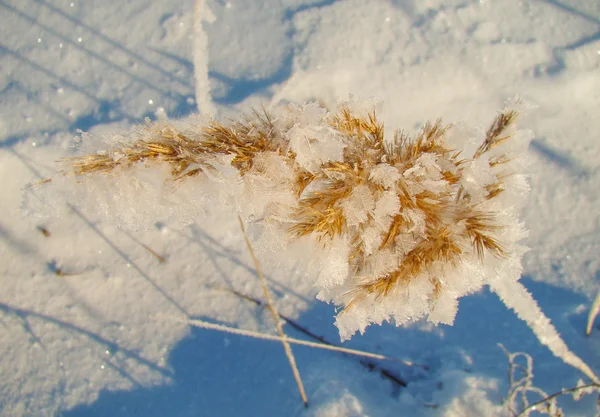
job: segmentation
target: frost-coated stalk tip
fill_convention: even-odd
[[[600,290],[599,290],[592,304],[592,306],[589,313],[586,328],[586,335],[588,336],[591,334],[594,322],[596,318],[600,312]]]
[[[533,328],[538,338],[556,354],[597,382],[594,373],[564,345],[550,321],[536,316],[542,311],[520,283],[521,259],[526,249],[518,243],[527,234],[517,215],[528,188],[527,180],[518,172],[531,135],[515,128],[516,110],[504,109],[480,136],[441,122],[427,123],[414,137],[398,130],[391,139],[384,138],[384,127],[369,104],[343,101],[333,112],[312,103],[259,112],[227,124],[210,120],[199,126],[150,122],[124,137],[107,151],[68,159],[69,169],[80,181],[103,174],[123,184],[130,172],[151,169],[164,173],[160,186],[176,189],[192,182],[219,182],[219,196],[237,206],[246,220],[259,218],[267,241],[274,241],[272,250],[281,250],[295,240],[309,240],[318,246],[316,260],[322,263],[316,282],[320,299],[333,302],[342,308],[335,321],[343,340],[373,324],[393,319],[397,325],[426,316],[430,322],[453,324],[460,298],[488,285]],[[136,177],[147,189],[155,184]]]

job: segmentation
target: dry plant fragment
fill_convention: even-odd
[[[158,253],[148,246],[146,244],[140,243],[142,247],[143,247],[159,261],[159,263],[166,263],[166,258]]]
[[[369,371],[378,370],[381,376],[402,387],[406,387],[407,383],[393,372],[385,368],[374,362],[363,359],[360,361],[361,365],[365,366]],[[296,321],[290,318],[280,314],[280,318],[286,323],[298,331],[318,342],[333,347],[340,347],[324,338],[314,333],[307,328]],[[258,306],[263,307],[264,303],[258,299],[230,288],[227,287],[219,289],[229,292],[242,299],[249,301]],[[409,366],[416,366],[429,371],[429,366],[406,361],[401,362]]]
[[[339,347],[322,343],[311,342],[304,340],[287,337],[283,337],[225,326],[195,319],[173,319],[173,321],[182,321],[196,327],[208,329],[255,338],[274,341],[285,342],[320,349],[340,352],[358,356],[401,363],[410,366],[416,365],[411,362],[385,356],[364,351]]]
[[[38,224],[37,229],[41,233],[46,237],[51,237],[51,233],[46,227],[39,225]]]
[[[342,105],[337,112],[324,116],[325,121],[341,139],[344,154],[341,160],[323,162],[317,171],[307,171],[295,161],[297,154],[283,138],[286,129],[277,129],[269,112],[257,113],[229,126],[212,121],[193,136],[166,126],[149,123],[141,132],[143,138],[130,145],[101,154],[72,158],[70,162],[77,175],[107,173],[117,168],[155,161],[170,164],[173,181],[200,174],[207,165],[206,160],[218,154],[232,156],[231,165],[238,169],[242,177],[252,169],[254,159],[261,154],[272,151],[284,157],[295,172],[293,190],[298,202],[289,217],[293,225],[286,230],[294,236],[312,235],[325,242],[346,235],[356,248],[348,262],[359,278],[354,290],[360,294],[362,290],[384,296],[392,290],[397,282],[409,281],[435,263],[454,263],[470,246],[481,260],[487,252],[494,256],[507,256],[506,247],[499,236],[504,226],[497,222],[497,213],[480,207],[480,202],[473,202],[468,190],[464,188],[463,170],[469,159],[458,150],[450,148],[443,138],[452,126],[444,126],[440,120],[425,125],[414,139],[403,133],[397,133],[392,143],[384,141],[384,129],[374,113],[355,115],[348,106]],[[506,110],[495,119],[471,162],[511,137],[506,132],[518,115],[514,110]],[[392,192],[397,198],[392,211],[397,211],[385,221],[385,228],[379,227],[377,248],[367,255],[364,250],[363,233],[372,232],[376,222],[374,207],[387,192],[388,199]],[[376,276],[371,276],[373,252],[389,249],[398,259],[395,270]],[[485,199],[493,201],[504,191],[504,176],[498,175],[494,182],[482,186],[486,191]],[[369,205],[359,219],[348,218],[353,200],[361,198]],[[400,250],[397,240],[401,237],[413,241],[411,250]],[[510,158],[502,154],[489,162],[489,170]],[[317,190],[306,191],[311,185],[317,185]],[[358,189],[362,195],[354,197]]]
[[[488,130],[485,139],[475,153],[473,158],[479,158],[483,153],[487,152],[510,138],[511,134],[505,134],[506,130],[513,124],[517,117],[517,112],[513,110],[507,110],[509,111],[502,112],[494,121]]]
[[[52,261],[48,262],[47,265],[48,269],[57,276],[62,277],[66,277],[75,276],[83,274],[83,272],[67,272],[65,271],[57,265],[56,261]]]
[[[509,369],[508,373],[509,381],[509,391],[505,403],[507,410],[512,417],[529,417],[533,411],[536,415],[544,414],[554,417],[564,417],[565,415],[557,401],[560,396],[572,394],[574,400],[579,400],[583,395],[596,393],[600,391],[600,387],[599,383],[584,384],[582,380],[579,381],[576,387],[561,390],[550,395],[545,392],[533,384],[533,359],[529,354],[522,352],[518,352],[510,353],[501,343],[499,346],[507,356],[509,361]],[[530,402],[532,397],[539,397],[540,401]],[[524,364],[522,365],[518,363],[519,358],[523,358]]]
[[[320,272],[316,280],[320,299],[333,302],[342,308],[335,321],[344,340],[357,331],[363,332],[369,324],[392,320],[398,325],[426,316],[431,322],[452,324],[458,308],[458,299],[488,285],[527,322],[538,337],[557,355],[596,381],[596,376],[579,358],[567,349],[549,320],[535,320],[541,312],[535,301],[518,281],[522,270],[520,261],[526,249],[518,243],[527,234],[517,216],[528,186],[516,162],[528,145],[527,134],[515,128],[517,111],[505,109],[494,119],[472,154],[465,152],[472,139],[454,126],[437,121],[426,125],[414,136],[398,130],[390,141],[384,137],[384,126],[373,111],[365,111],[360,103],[346,102],[332,112],[312,103],[259,112],[227,124],[211,121],[200,126],[178,127],[174,125],[149,123],[137,132],[133,143],[119,145],[102,153],[68,159],[73,171],[80,179],[99,174],[118,174],[141,167],[168,165],[171,176],[164,181],[174,189],[202,174],[219,183],[222,200],[237,206],[245,219],[259,220],[267,231],[281,235],[276,242],[287,242],[297,239],[312,241],[322,255]]]
[[[282,321],[278,312],[271,298],[269,289],[251,244],[244,227],[242,219],[238,215],[238,220],[248,249],[255,265],[256,270],[262,285],[267,305],[273,317],[287,357],[293,372],[304,406],[308,408],[308,401],[303,384],[291,347],[283,330]]]
[[[149,123],[141,133],[148,138],[103,154],[73,158],[69,161],[78,175],[109,172],[119,167],[154,161],[170,164],[173,180],[201,173],[208,157],[220,154],[233,156],[230,164],[238,169],[242,177],[252,169],[254,159],[264,152],[275,152],[284,157],[295,172],[294,193],[298,199],[289,219],[294,223],[287,231],[296,236],[314,235],[324,242],[347,234],[356,248],[364,247],[362,234],[373,229],[375,221],[373,203],[380,202],[386,192],[395,194],[397,198],[394,209],[399,212],[389,219],[384,230],[380,227],[377,250],[389,249],[398,258],[395,271],[369,277],[373,255],[357,249],[349,261],[352,270],[360,277],[354,290],[360,294],[362,290],[384,296],[392,290],[397,282],[407,282],[436,262],[454,263],[469,245],[481,260],[487,252],[495,256],[506,256],[505,246],[497,235],[503,226],[495,221],[497,214],[468,201],[470,196],[463,186],[463,170],[468,158],[461,156],[461,151],[448,146],[443,138],[451,126],[444,126],[440,120],[425,125],[414,139],[403,133],[397,133],[392,143],[385,142],[383,125],[373,113],[355,115],[348,105],[342,105],[338,111],[324,117],[327,124],[342,138],[343,156],[341,160],[324,162],[315,172],[306,171],[294,161],[297,154],[283,138],[286,132],[278,132],[269,112],[258,113],[227,126],[214,121],[199,130],[194,137],[186,132],[179,132],[170,127]],[[473,157],[478,158],[510,137],[506,132],[517,116],[515,111],[507,110],[496,118]],[[361,191],[361,198],[371,205],[360,219],[348,219],[348,204],[359,186]],[[503,192],[503,177],[499,175],[493,183],[485,184],[487,200],[493,200]],[[411,250],[399,250],[398,237],[408,238],[413,242]],[[506,155],[490,161],[490,169],[501,161],[509,160]],[[319,183],[319,189],[307,192],[308,187]]]
[[[41,185],[46,184],[52,181],[52,179],[48,178],[46,179],[45,179],[38,181],[37,182],[28,184],[25,188],[36,187]]]

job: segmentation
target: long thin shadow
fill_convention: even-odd
[[[177,102],[179,102],[180,98],[174,95],[169,91],[160,88],[145,79],[138,76],[122,67],[107,59],[103,56],[70,39],[54,29],[41,23],[36,19],[21,11],[0,1],[0,5],[11,11],[28,22],[41,28],[72,46],[83,51],[87,54],[93,57],[119,72],[124,74],[141,84],[150,89],[157,92],[165,97],[173,99]]]
[[[32,255],[37,254],[37,250],[25,240],[15,235],[9,230],[7,229],[0,223],[0,240],[4,240],[8,245],[15,248],[20,254],[28,256]]]
[[[89,228],[93,231],[106,243],[127,263],[143,277],[151,286],[174,306],[178,310],[186,317],[190,317],[187,311],[149,277],[146,272],[141,269],[133,260],[101,232],[97,227],[74,206],[68,202],[67,204],[70,209],[79,217],[84,221]]]
[[[320,0],[322,1],[315,2],[308,4],[301,4],[295,7],[290,8],[285,11],[284,16],[284,20],[291,20],[296,14],[307,10],[314,9],[318,9],[326,7],[334,4],[337,0]]]
[[[29,169],[38,180],[42,180],[46,178],[37,168],[33,166],[32,161],[28,158],[22,155],[18,152],[13,149],[15,148],[8,148],[7,151],[11,153],[24,164],[26,168]]]
[[[114,364],[108,360],[104,360],[104,364],[115,371],[121,375],[121,377],[128,380],[133,385],[137,388],[142,388],[143,384],[138,381],[135,377],[125,370],[124,367],[121,367]]]
[[[556,0],[539,0],[541,1],[554,6],[566,12],[570,13],[574,15],[582,18],[591,22],[599,24],[600,22],[600,17],[595,17],[572,6],[567,4],[565,4]]]
[[[56,165],[42,163],[26,155],[20,153],[14,149],[7,150],[16,157],[40,180],[46,179],[48,177],[41,174],[34,166],[34,164],[45,169],[46,171],[50,171],[52,175],[53,174],[57,174],[59,171]],[[51,134],[57,133],[58,131],[54,132],[51,132]]]
[[[208,256],[210,261],[214,267],[218,272],[222,279],[226,284],[229,289],[233,291],[235,287],[232,282],[228,275],[219,264],[216,260],[214,256],[222,256],[222,252],[218,252],[216,251],[202,239],[197,239],[195,242],[200,245],[203,250]]]
[[[170,230],[193,243],[199,246],[203,251],[209,255],[209,260],[217,270],[231,291],[235,290],[234,285],[225,272],[216,261],[214,255],[225,259],[243,268],[249,272],[255,272],[252,268],[246,265],[237,258],[231,255],[227,250],[227,248],[222,245],[205,232],[193,224],[190,228],[193,236],[191,237],[177,230]],[[219,249],[216,249],[212,246],[206,243],[206,241],[210,242],[219,247]]]
[[[217,271],[227,286],[229,291],[232,293],[236,293],[235,286],[226,272],[219,264],[215,258],[218,256],[223,256],[223,254],[214,250],[211,246],[206,243],[204,239],[196,239],[194,242],[199,245],[208,256],[209,260],[213,266]],[[254,313],[250,307],[243,303],[242,306],[246,308],[246,312],[247,310],[252,316]],[[181,234],[179,235],[186,236]]]
[[[29,90],[21,85],[18,81],[11,81],[6,87],[0,94],[3,94],[7,92],[12,89],[16,90],[26,96],[30,100],[35,102],[35,104],[43,108],[46,112],[50,114],[56,118],[67,124],[71,123],[71,119],[64,114],[56,110],[49,105],[44,103]]]
[[[590,35],[584,36],[577,40],[569,44],[562,46],[555,47],[552,52],[553,58],[553,62],[546,67],[544,72],[549,75],[555,75],[565,70],[566,66],[565,60],[562,54],[566,51],[573,51],[579,48],[600,40],[600,30]],[[589,14],[569,5],[556,0],[537,0],[555,7],[563,11],[574,15],[596,24],[600,24],[600,17],[596,17]]]
[[[33,330],[30,325],[28,316],[21,313],[22,312],[15,311],[14,314],[20,321],[24,331],[28,334],[32,342],[40,346],[45,352],[47,351],[46,347],[40,338]],[[1,302],[0,304],[0,310],[2,310]]]
[[[15,145],[19,143],[23,142],[27,140],[29,136],[25,134],[20,134],[16,135],[11,135],[5,138],[3,139],[5,140],[0,141],[0,148],[11,148]]]
[[[211,249],[216,254],[247,270],[249,272],[256,275],[256,269],[245,264],[239,259],[231,255],[228,248],[223,245],[203,230],[198,225],[193,225],[191,228],[193,236],[192,238],[181,234],[191,241],[197,242],[200,239],[208,241],[219,248],[219,250]],[[308,303],[312,302],[312,301],[298,293],[291,288],[277,281],[270,277],[266,276],[264,277],[271,284],[282,289],[285,293],[292,294],[298,298]],[[204,248],[210,248],[207,246],[203,245]]]
[[[194,87],[188,80],[182,79],[171,73],[165,70],[159,66],[148,60],[141,55],[132,50],[128,49],[118,42],[104,34],[95,28],[85,23],[80,20],[76,19],[59,8],[42,0],[33,0],[36,2],[43,5],[64,18],[93,33],[95,36],[104,41],[113,47],[125,53],[148,66],[149,67],[172,79],[179,82],[185,86],[192,88]]]
[[[283,61],[280,68],[270,76],[265,78],[253,80],[254,79],[233,78],[216,71],[209,71],[209,76],[215,79],[219,80],[228,85],[229,89],[226,94],[219,97],[212,97],[215,103],[228,105],[237,104],[251,96],[264,91],[271,86],[285,82],[291,76],[293,64],[293,55],[291,52]]]
[[[150,45],[149,49],[160,55],[165,58],[170,60],[185,68],[189,73],[193,73],[194,69],[193,64],[190,60],[180,57],[172,53],[158,49]]]
[[[159,373],[164,376],[173,377],[172,373],[167,369],[159,367],[158,365],[140,356],[133,351],[121,347],[117,344],[95,333],[71,323],[40,313],[15,307],[2,302],[0,302],[0,310],[6,314],[12,314],[22,319],[36,318],[56,325],[67,330],[83,335],[100,345],[106,346],[107,349],[115,353],[120,352],[127,357],[134,360]]]
[[[589,36],[585,36],[573,43],[565,46],[564,45],[563,49],[568,50],[575,50],[588,44],[595,42],[600,41],[600,30]]]
[[[286,323],[300,333],[311,338],[316,342],[320,342],[326,345],[340,347],[339,344],[333,343],[328,340],[323,336],[318,335],[309,330],[308,328],[300,324],[297,321],[280,314],[280,318]],[[383,377],[388,379],[400,386],[405,387],[407,386],[407,382],[384,367],[380,367],[378,363],[372,360],[365,358],[360,358],[359,362],[369,370],[378,370]],[[232,293],[242,299],[244,299],[262,308],[266,307],[265,303],[259,300],[241,293],[235,290],[231,290]],[[197,319],[203,320],[202,316]],[[351,355],[343,354],[349,357]]]
[[[561,153],[538,139],[534,139],[531,143],[531,148],[546,159],[561,168],[562,168],[579,177],[584,177],[590,174],[589,171],[579,165],[579,163],[568,155]]]
[[[15,51],[14,51],[0,43],[0,51],[8,54],[14,57],[38,71],[51,78],[56,80],[65,86],[81,94],[98,104],[101,105],[106,102],[88,92],[83,88],[56,74],[46,68],[27,58]],[[138,119],[121,111],[121,114],[131,123],[132,123]]]
[[[149,46],[148,48],[165,59],[173,61],[178,65],[182,67],[190,74],[190,78],[193,78],[194,67],[191,61],[166,51],[165,51]],[[185,99],[187,100],[182,100],[167,114],[172,118],[181,118],[189,115],[197,111],[195,100]]]

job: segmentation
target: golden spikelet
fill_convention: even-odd
[[[504,111],[498,115],[488,130],[484,141],[477,150],[474,155],[474,159],[478,158],[483,154],[496,147],[510,138],[510,135],[505,134],[506,130],[513,124],[516,119],[518,114],[515,110],[510,109]]]
[[[419,133],[414,139],[402,132],[398,132],[395,136],[393,144],[387,148],[390,164],[395,164],[402,163],[407,165],[413,163],[420,156],[425,153],[433,153],[445,155],[452,150],[442,147],[441,140],[450,126],[443,126],[441,120],[438,119],[435,123],[426,123]]]
[[[113,158],[105,154],[98,154],[94,155],[88,155],[80,157],[72,158],[70,160],[73,170],[76,175],[82,175],[98,173],[111,171],[116,167],[117,163]]]
[[[313,233],[318,234],[320,239],[324,235],[333,238],[342,234],[344,230],[345,220],[342,208],[338,204],[351,193],[352,189],[345,181],[338,180],[330,183],[325,191],[317,191],[310,193],[307,197],[300,200],[298,209],[295,214],[296,224],[289,229],[289,232],[298,236],[302,236],[309,235]]]
[[[396,237],[401,233],[402,229],[405,225],[405,219],[400,215],[396,215],[393,219],[390,226],[388,230],[385,234],[383,239],[379,247],[380,250],[384,249],[392,245]]]
[[[466,215],[466,233],[471,239],[476,252],[480,259],[483,259],[485,248],[496,256],[501,257],[508,256],[503,246],[492,234],[503,228],[501,226],[494,224],[494,213],[485,213],[471,212]]]
[[[252,166],[254,157],[262,152],[276,151],[278,147],[272,137],[273,131],[272,121],[267,113],[261,114],[254,111],[254,119],[246,118],[229,126],[224,125],[214,121],[199,129],[200,135],[191,138],[169,126],[150,122],[143,126],[139,134],[143,138],[130,145],[124,145],[107,153],[77,157],[67,159],[77,176],[98,173],[107,173],[118,167],[128,167],[134,164],[159,160],[170,165],[173,178],[178,179],[199,174],[202,170],[197,167],[188,171],[189,167],[202,163],[205,157],[219,155],[235,155],[231,164],[242,172],[248,171]]]

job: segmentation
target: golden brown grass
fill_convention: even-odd
[[[282,128],[275,128],[271,115],[266,111],[258,112],[237,122],[223,124],[213,121],[191,134],[165,124],[148,123],[142,130],[139,140],[102,153],[72,158],[68,160],[75,174],[81,176],[109,173],[138,164],[162,163],[170,166],[171,180],[175,181],[200,175],[205,168],[207,159],[219,155],[228,155],[242,177],[252,168],[256,156],[265,152],[273,152],[283,157],[295,173],[293,190],[298,199],[296,207],[290,215],[293,224],[287,231],[293,236],[314,235],[325,244],[336,237],[347,236],[353,247],[347,261],[357,279],[346,304],[346,309],[371,293],[383,298],[395,287],[404,285],[438,261],[453,265],[467,252],[476,254],[482,261],[485,255],[504,257],[508,255],[506,247],[498,236],[503,226],[495,222],[496,214],[474,202],[463,185],[464,166],[469,162],[482,157],[491,150],[500,146],[511,137],[509,129],[518,115],[514,110],[507,110],[499,114],[491,124],[482,143],[471,158],[446,144],[445,137],[450,127],[439,121],[426,124],[416,136],[411,138],[405,133],[398,131],[390,142],[385,140],[383,123],[379,122],[374,112],[364,116],[354,116],[348,107],[343,107],[328,117],[328,123],[345,141],[343,160],[323,163],[316,172],[308,172],[297,163],[295,153],[289,149]],[[395,270],[380,276],[368,276],[373,255],[365,252],[363,233],[373,220],[373,214],[368,213],[366,222],[350,226],[342,205],[359,185],[367,187],[375,202],[392,189],[396,195],[402,212],[390,219],[388,228],[381,235],[378,249],[398,253],[398,262]],[[439,162],[439,179],[444,186],[432,190],[418,176],[407,180],[425,154]],[[372,170],[383,164],[395,168],[400,175],[391,188],[371,179]],[[508,173],[497,173],[495,182],[486,186],[486,200],[493,200],[502,195]],[[492,170],[510,161],[508,156],[500,154],[487,159]],[[414,239],[414,246],[407,252],[400,251],[397,242],[401,235]],[[424,226],[421,233],[414,231],[417,223],[406,214],[411,211],[424,217]],[[435,296],[444,285],[438,278],[431,278]],[[320,183],[318,191],[305,192],[311,183]]]

